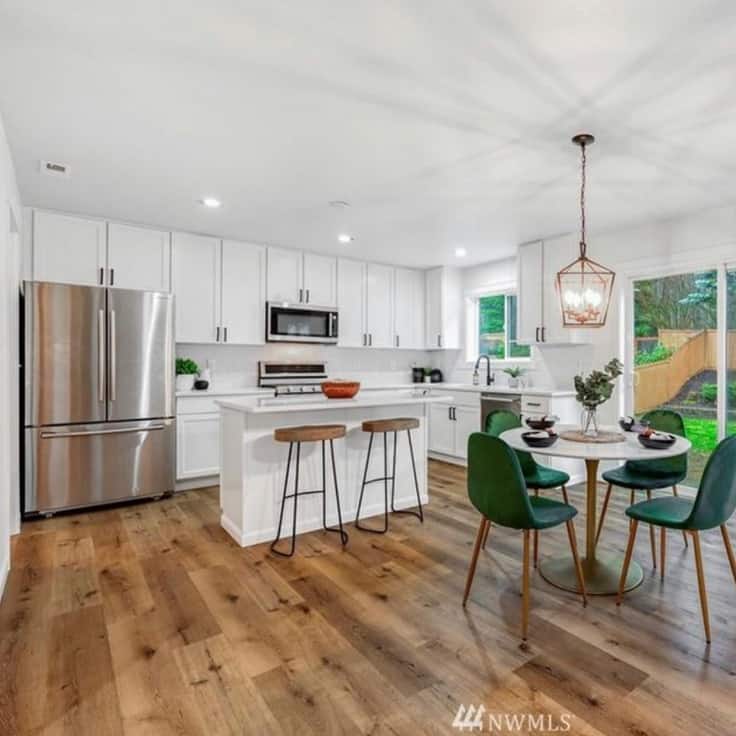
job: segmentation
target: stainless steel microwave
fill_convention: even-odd
[[[268,302],[266,306],[266,341],[271,342],[293,342],[335,344],[338,340],[338,313],[335,308],[331,308],[281,302]]]

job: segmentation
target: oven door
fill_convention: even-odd
[[[266,340],[270,342],[305,342],[335,344],[338,339],[338,316],[337,311],[325,308],[279,303],[267,303],[267,319]]]

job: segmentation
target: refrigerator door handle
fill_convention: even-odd
[[[39,436],[43,439],[92,436],[141,432],[146,432],[166,429],[165,425],[152,425],[145,427],[126,428],[93,430],[83,431],[59,432],[42,432]]]
[[[116,398],[116,316],[115,310],[110,310],[110,393],[110,400],[115,402]]]
[[[105,402],[105,312],[101,308],[98,312],[98,398],[99,402]]]

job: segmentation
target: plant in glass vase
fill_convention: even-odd
[[[593,437],[598,435],[598,427],[597,408],[611,397],[615,380],[623,373],[623,364],[617,358],[613,358],[604,367],[602,371],[594,370],[585,378],[581,375],[575,375],[574,384],[577,400],[583,407],[581,419],[581,427],[584,434]]]

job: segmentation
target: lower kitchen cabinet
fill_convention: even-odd
[[[219,430],[220,418],[218,413],[186,414],[177,416],[177,480],[183,480],[200,477],[211,476],[219,474]]]
[[[463,459],[467,459],[467,444],[469,435],[480,430],[480,420],[481,414],[477,394],[471,393],[468,398],[475,403],[464,405],[460,403],[430,405],[429,438],[429,451]]]

